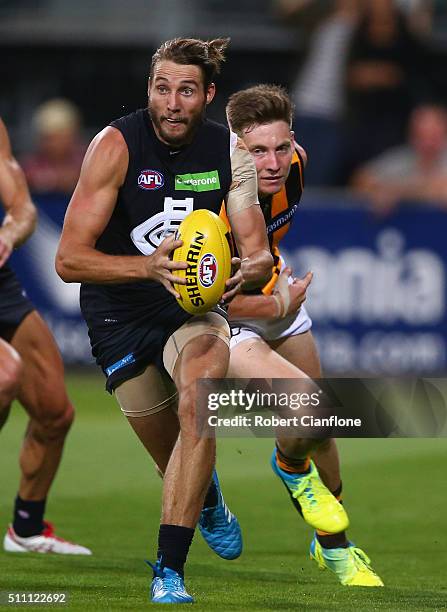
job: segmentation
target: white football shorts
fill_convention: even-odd
[[[260,338],[269,341],[277,340],[281,338],[298,335],[307,332],[312,326],[312,321],[303,304],[299,311],[282,319],[252,320],[230,321],[232,335],[230,342],[230,350],[240,343],[251,338]]]

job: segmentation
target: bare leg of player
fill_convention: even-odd
[[[216,336],[206,333],[187,342],[176,361],[173,376],[179,395],[178,414],[180,425],[180,432],[165,473],[163,484],[163,497],[162,514],[158,540],[157,562],[153,567],[156,576],[169,570],[183,577],[184,567],[195,530],[210,483],[215,462],[216,444],[213,432],[209,432],[209,436],[200,435],[197,422],[198,408],[196,383],[199,378],[223,378],[227,370],[229,358],[229,349],[225,342]]]
[[[162,479],[165,472],[180,432],[180,425],[177,412],[178,408],[178,398],[165,395],[161,401],[163,409],[144,416],[134,417],[127,412],[126,416],[132,428],[154,461],[158,474]],[[134,378],[117,387],[115,394],[122,407],[132,407],[134,411],[140,409],[147,409],[147,398],[150,397],[154,405],[160,403],[153,399],[158,395],[158,399],[162,398],[163,388],[157,390],[153,385],[147,388]],[[212,507],[217,503],[215,486],[212,481],[203,507]]]
[[[174,378],[179,394],[179,405],[178,412],[180,424],[180,434],[168,465],[164,480],[162,522],[175,525],[182,525],[193,528],[196,526],[210,481],[215,462],[215,452],[216,444],[214,436],[206,437],[199,436],[197,429],[196,382],[198,378],[223,378],[227,370],[230,352],[224,342],[215,336],[208,334],[188,342],[182,351],[177,361],[174,372]]]
[[[309,331],[302,334],[293,336],[280,340],[270,342],[269,345],[287,360],[313,379],[321,378],[322,374],[318,353],[312,333]],[[312,456],[316,464],[321,477],[323,481],[330,491],[337,491],[340,487],[341,483],[339,454],[336,443],[334,439],[329,439],[313,451]]]
[[[10,404],[18,394],[21,375],[22,373],[22,365],[21,360],[17,352],[4,340],[0,339],[0,361],[1,365],[0,374],[0,429],[2,428],[7,419],[9,411]]]
[[[231,351],[230,364],[228,374],[228,378],[234,378],[299,379],[304,380],[309,379],[307,375],[276,352],[263,340],[259,338],[250,338],[236,345]],[[311,439],[301,439],[289,437],[277,439],[278,448],[287,456],[301,459],[313,451],[322,442]]]
[[[124,382],[115,389],[115,395],[131,426],[155,462],[158,473],[162,478],[179,435],[180,427],[177,411],[178,395],[174,384],[153,365],[149,365],[144,372],[135,377]],[[225,559],[233,559],[240,555],[242,548],[242,542],[239,525],[236,517],[228,510],[219,487],[216,475],[211,481],[204,501],[199,528],[205,540],[214,552]]]
[[[12,335],[10,341],[20,356],[23,364],[23,371],[20,381],[17,398],[26,410],[30,418],[20,454],[21,479],[15,504],[13,524],[9,527],[4,539],[4,550],[11,552],[33,552],[90,555],[89,549],[65,540],[55,535],[52,525],[44,520],[46,499],[60,462],[65,438],[73,419],[73,409],[68,399],[64,385],[63,363],[54,340],[47,326],[36,311],[32,311],[25,318]]]
[[[137,418],[126,416],[132,428],[151,456],[161,474],[165,472],[172,452],[179,434],[179,421],[174,408],[177,404],[175,400],[172,407],[168,407],[162,411],[145,417]]]
[[[28,500],[42,500],[46,497],[59,465],[66,435],[72,423],[74,414],[65,389],[63,363],[53,337],[38,313],[34,310],[20,324],[11,340],[11,344],[21,356],[23,364],[23,374],[18,395],[18,399],[28,412],[30,419],[21,451],[20,462],[22,473],[19,490],[20,498]]]
[[[342,533],[350,522],[343,508],[332,493],[322,482],[317,471],[310,460],[310,454],[325,441],[300,438],[290,435],[294,432],[289,431],[287,435],[283,434],[278,437],[271,461],[272,469],[283,482],[295,506],[300,512],[307,523],[316,529],[330,533]],[[310,380],[308,376],[273,349],[261,338],[250,338],[236,345],[231,352],[229,377],[256,378],[275,378]]]
[[[383,582],[365,560],[366,556],[359,556],[355,551],[359,549],[350,548],[346,532],[331,533],[330,530],[317,530],[316,535],[312,541],[310,550],[312,558],[316,560],[320,568],[328,568],[336,574],[342,584],[353,586],[375,587],[383,586]],[[275,342],[270,345],[289,361],[302,369],[313,378],[321,378],[321,370],[318,354],[311,331]],[[338,450],[334,439],[329,439],[314,452],[313,456],[321,477],[326,486],[339,498],[341,494],[340,464]]]
[[[155,365],[151,364],[140,374],[122,383],[116,388],[114,393],[123,413],[127,418],[132,428],[151,456],[159,470],[164,473],[179,433],[179,423],[177,413],[178,395],[174,384],[167,374],[162,374]]]

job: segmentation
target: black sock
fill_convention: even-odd
[[[209,487],[204,501],[203,508],[208,508],[215,507],[218,503],[218,494],[216,485],[214,481],[215,480],[212,480]]]
[[[346,535],[346,531],[341,532],[336,534],[329,534],[321,535],[317,533],[316,537],[321,546],[326,549],[343,548],[347,548],[349,545]]]
[[[21,499],[18,494],[15,501],[13,524],[13,528],[16,534],[21,537],[29,537],[35,535],[41,534],[44,528],[43,519],[44,513],[45,511],[46,499],[38,501],[28,501]]]
[[[159,531],[157,558],[161,560],[161,567],[167,567],[177,572],[183,577],[184,575],[184,566],[194,534],[194,529],[181,526],[165,524],[161,524]]]
[[[342,488],[342,482],[340,482],[340,484],[335,490],[331,491],[331,492],[335,498],[336,497],[340,504],[343,504],[342,498],[341,498],[343,486]]]
[[[307,455],[301,458],[292,458],[285,455],[276,444],[277,460],[281,462],[278,466],[284,471],[288,473],[295,473],[306,474],[310,472],[310,461]]]

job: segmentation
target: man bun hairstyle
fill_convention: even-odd
[[[251,129],[257,125],[271,123],[275,121],[284,121],[291,127],[292,123],[293,109],[293,105],[288,94],[284,88],[280,86],[269,84],[261,84],[237,92],[231,95],[226,108],[228,121],[232,130],[241,136],[246,129]]]
[[[201,68],[204,78],[205,90],[214,81],[216,76],[220,73],[222,63],[226,60],[224,53],[230,41],[230,38],[220,38],[208,41],[204,41],[200,39],[188,38],[176,38],[164,42],[156,51],[152,57],[150,72],[150,76],[153,76],[155,66],[159,61],[168,60],[181,65],[196,65]]]

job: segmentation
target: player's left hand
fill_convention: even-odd
[[[313,272],[309,272],[302,278],[294,277],[292,284],[290,284],[288,288],[289,290],[290,301],[288,314],[293,312],[297,312],[306,299],[306,293],[309,286],[312,281],[313,277]]]
[[[306,292],[308,287],[312,281],[313,273],[309,271],[302,279],[292,277],[292,269],[287,266],[281,273],[274,290],[273,294],[278,301],[279,309],[277,318],[283,318],[291,314],[298,312],[302,304],[306,299]]]
[[[3,230],[3,228],[0,228],[0,269],[4,265],[10,256],[13,250],[13,243],[11,238],[10,238],[8,233]]]
[[[226,290],[221,299],[221,303],[228,303],[234,298],[237,293],[239,293],[244,280],[241,269],[241,259],[237,257],[233,257],[231,261],[232,267],[232,276],[227,280],[225,284]]]

